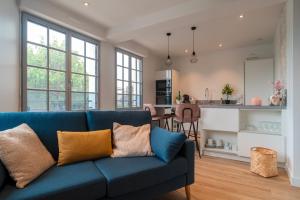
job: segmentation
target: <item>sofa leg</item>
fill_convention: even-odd
[[[190,185],[189,185],[185,186],[185,188],[186,196],[187,200],[191,200],[191,194],[190,189]]]

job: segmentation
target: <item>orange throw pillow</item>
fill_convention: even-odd
[[[80,161],[96,159],[102,157],[106,157],[111,155],[112,153],[111,130],[107,129],[108,130],[103,130],[87,132],[77,132],[57,131],[59,151],[58,166],[76,162]]]

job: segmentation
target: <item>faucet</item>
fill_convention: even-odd
[[[209,89],[207,87],[205,90],[205,100],[209,100]]]

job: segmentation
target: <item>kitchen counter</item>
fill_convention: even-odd
[[[214,108],[231,109],[249,110],[281,110],[285,109],[285,107],[279,106],[257,106],[247,105],[229,104],[199,104],[199,107],[202,108]],[[155,105],[156,108],[169,108],[177,106],[174,104],[172,105]]]

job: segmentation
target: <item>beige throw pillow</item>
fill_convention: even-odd
[[[113,145],[114,143],[112,157],[124,157],[145,156],[149,156],[153,155],[150,144],[150,124],[147,124],[142,126],[136,127],[128,125],[121,125],[117,123],[113,123]]]
[[[0,132],[0,158],[3,163],[7,169],[10,175],[16,182],[16,188],[23,188],[32,181],[53,165],[55,164],[54,159],[44,146],[34,131],[26,124],[21,124],[20,126]]]

